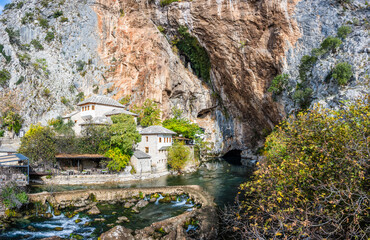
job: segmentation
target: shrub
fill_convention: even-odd
[[[298,239],[366,239],[368,233],[368,207],[370,203],[368,196],[369,187],[367,175],[369,171],[368,138],[370,134],[370,106],[366,99],[361,99],[339,110],[324,109],[318,106],[307,112],[299,113],[296,117],[292,116],[285,122],[278,126],[266,140],[265,149],[265,159],[260,162],[252,181],[241,185],[243,199],[233,218],[233,223],[229,223],[230,232],[237,231],[246,239],[283,239],[287,238]]]
[[[42,6],[46,8],[47,6],[48,8],[49,3],[53,0],[42,0],[41,3]]]
[[[83,92],[79,92],[76,97],[75,103],[77,104],[78,103],[84,100],[85,97]]]
[[[45,40],[48,42],[52,42],[50,41],[54,40],[55,36],[54,32],[47,32],[47,34],[45,38]]]
[[[161,6],[163,7],[169,5],[174,2],[178,2],[180,0],[161,0],[160,3]]]
[[[59,10],[58,10],[54,12],[53,15],[54,18],[57,18],[63,15],[63,11]]]
[[[9,112],[4,113],[3,121],[3,125],[10,131],[12,131],[17,134],[18,134],[21,128],[24,121],[19,114],[12,111],[7,111]]]
[[[305,88],[303,89],[298,89],[294,92],[293,96],[293,100],[299,105],[301,109],[305,109],[308,108],[311,102],[311,99],[313,91],[311,88]]]
[[[325,51],[326,52],[330,51],[334,51],[335,49],[339,48],[339,47],[342,43],[342,41],[338,38],[330,36],[329,35],[321,44],[321,49]]]
[[[129,164],[131,156],[126,154],[123,154],[121,150],[118,148],[114,148],[109,150],[108,150],[104,156],[112,160],[108,161],[107,168],[112,171],[120,172],[122,170]]]
[[[60,21],[60,22],[65,23],[63,22],[68,22],[68,18],[66,17],[62,17]]]
[[[287,74],[281,74],[277,76],[272,80],[270,87],[268,89],[269,92],[272,92],[277,95],[280,94],[281,94],[282,91],[285,90],[286,86],[288,83],[289,75]]]
[[[160,25],[158,25],[157,28],[161,33],[164,33],[165,31],[164,27]]]
[[[24,2],[18,2],[16,6],[17,9],[21,9],[24,5]]]
[[[318,60],[316,56],[312,56],[306,55],[302,57],[301,62],[299,68],[299,77],[303,82],[307,80],[307,73],[311,71],[312,68],[317,61]]]
[[[12,28],[6,28],[5,31],[7,32],[9,39],[10,43],[13,44],[19,44],[19,39],[20,35],[19,30],[15,30]]]
[[[345,39],[348,35],[349,34],[352,32],[352,28],[349,26],[340,26],[342,27],[338,28],[337,34],[339,38]]]
[[[44,47],[42,45],[37,39],[33,39],[31,42],[31,43],[34,47],[36,50],[44,50]]]
[[[161,111],[160,110],[157,103],[150,99],[146,99],[144,103],[140,106],[134,105],[133,109],[132,110],[133,112],[138,114],[138,124],[139,124],[144,127],[161,124],[159,123],[161,122],[160,115]]]
[[[8,83],[11,78],[11,74],[5,69],[4,69],[0,71],[0,86],[4,88],[6,88],[8,85]]]
[[[24,190],[16,185],[15,183],[11,182],[2,188],[0,196],[1,196],[2,203],[8,208],[11,209],[18,209],[22,207],[22,205],[28,203],[28,196]]]
[[[190,160],[190,156],[191,154],[190,149],[181,142],[176,142],[169,148],[168,153],[168,165],[173,169],[179,171],[181,171],[185,165],[188,160]]]
[[[125,95],[124,97],[119,100],[119,103],[123,105],[128,105],[130,103],[131,99],[131,95]]]
[[[26,77],[22,76],[20,78],[19,76],[18,82],[17,80],[16,85],[19,85],[24,82],[25,78]]]
[[[44,88],[42,95],[46,97],[49,97],[51,92],[50,91],[48,88]]]
[[[81,60],[80,60],[75,63],[77,68],[76,70],[78,71],[82,71],[84,68],[86,64],[87,63]]]
[[[61,104],[62,102],[65,106],[66,105],[70,102],[69,101],[65,96],[62,96],[61,99]]]
[[[47,19],[44,19],[40,17],[38,19],[39,24],[42,28],[47,29],[49,28],[49,24]]]
[[[32,22],[34,20],[33,16],[34,18],[34,14],[30,12],[25,13],[25,16],[21,19],[21,23],[24,24]]]
[[[211,65],[209,57],[207,51],[201,46],[196,37],[190,35],[187,28],[181,25],[178,30],[179,38],[177,42],[175,41],[176,46],[180,52],[180,54],[184,55],[186,59],[186,62],[190,62],[191,67],[197,76],[201,78],[205,82],[209,83],[210,79],[210,73]]]
[[[332,77],[337,80],[338,84],[341,85],[346,85],[348,81],[351,77],[353,74],[351,69],[352,67],[349,63],[345,62],[341,62],[343,63],[338,63],[334,68],[332,72]]]
[[[8,10],[12,9],[15,5],[15,3],[7,3],[9,4],[5,4],[4,8],[4,12],[6,10]]]
[[[11,60],[11,56],[6,55],[5,51],[4,50],[4,45],[0,44],[0,52],[7,62],[8,64]]]
[[[4,137],[5,131],[5,130],[0,129],[0,137]]]

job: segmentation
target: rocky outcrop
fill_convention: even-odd
[[[330,35],[335,35],[338,28],[343,25],[351,25],[353,30],[337,52],[329,53],[319,59],[313,67],[308,84],[313,90],[312,103],[319,102],[329,107],[337,107],[341,99],[351,99],[369,90],[366,86],[368,67],[368,7],[363,0],[355,0],[343,6],[337,1],[301,0],[285,1],[281,0],[241,1],[237,0],[181,1],[164,6],[158,1],[136,0],[92,0],[84,1],[68,0],[61,4],[55,2],[43,3],[37,0],[30,0],[18,9],[15,5],[0,16],[0,44],[5,45],[0,56],[0,69],[6,69],[11,75],[8,85],[4,84],[1,93],[4,99],[16,99],[27,124],[46,120],[71,111],[80,91],[86,96],[96,93],[105,94],[116,99],[130,95],[130,102],[139,104],[147,98],[151,98],[158,102],[163,112],[163,118],[170,116],[172,107],[176,106],[184,110],[185,115],[205,129],[207,140],[215,143],[214,149],[217,154],[236,149],[247,151],[261,145],[264,137],[285,115],[294,112],[299,108],[292,98],[299,82],[298,70],[302,56],[308,54]],[[197,77],[182,54],[177,52],[174,43],[180,26],[186,26],[191,34],[207,52],[211,63],[210,82],[206,83]],[[334,64],[347,60],[353,67],[354,74],[347,87],[338,87],[329,75]],[[289,73],[289,84],[284,92],[274,100],[271,93],[267,91],[272,79],[279,73]],[[27,14],[28,10],[35,15]],[[42,50],[36,41],[42,45]]]
[[[130,240],[135,240],[135,239],[132,235],[132,230],[125,228],[122,226],[117,226],[102,234],[100,237],[101,240],[123,240],[121,239]]]

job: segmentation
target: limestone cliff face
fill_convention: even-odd
[[[4,45],[4,50],[0,57],[0,69],[7,69],[11,74],[9,85],[0,90],[3,95],[12,93],[21,106],[21,112],[27,123],[43,121],[71,111],[80,91],[86,96],[96,93],[105,94],[116,99],[130,95],[132,103],[141,103],[148,97],[158,102],[163,112],[163,118],[169,117],[173,106],[183,109],[186,116],[206,129],[208,140],[215,142],[215,152],[222,153],[235,149],[251,149],[261,145],[264,134],[288,114],[296,110],[297,106],[291,98],[298,83],[298,66],[303,55],[310,53],[313,48],[317,48],[325,37],[336,34],[338,27],[347,24],[353,25],[353,30],[337,52],[323,55],[313,68],[308,83],[313,90],[312,103],[321,102],[334,108],[341,99],[353,98],[368,91],[366,74],[369,70],[368,57],[368,7],[363,0],[356,0],[344,7],[334,0],[323,1],[317,0],[199,0],[175,2],[163,7],[159,0],[88,0],[84,1],[70,0],[43,5],[39,0],[27,1],[18,9],[16,0],[14,7],[4,12],[0,17],[0,44]],[[192,34],[207,51],[211,64],[210,83],[205,83],[197,77],[181,55],[176,52],[171,44],[181,26],[186,26]],[[338,87],[328,76],[334,65],[341,61],[349,61],[353,67],[354,75],[348,87]],[[275,101],[267,90],[273,77],[280,73],[289,73],[289,86]],[[48,32],[54,33],[55,37],[50,41],[46,39]],[[44,48],[38,50],[34,43],[35,38]],[[10,37],[9,29],[20,32]],[[49,26],[42,25],[41,19],[46,19]],[[58,11],[63,11],[63,16],[54,15]],[[12,57],[9,62],[3,55]],[[25,15],[31,11],[34,16]],[[161,34],[157,27],[164,29]]]

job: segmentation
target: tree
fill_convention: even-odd
[[[168,153],[168,165],[173,169],[179,171],[181,171],[185,165],[188,160],[190,160],[190,153],[191,155],[190,149],[181,142],[176,142],[169,148]]]
[[[345,62],[341,62],[343,63],[338,63],[334,68],[332,73],[332,77],[337,80],[338,84],[341,85],[346,85],[348,81],[351,77],[353,74],[351,69],[352,67],[349,63]]]
[[[273,92],[274,94],[278,95],[284,91],[288,83],[289,75],[287,74],[281,74],[277,76],[272,80],[271,85],[268,89],[269,92]]]
[[[349,26],[342,26],[338,28],[337,34],[339,38],[345,39],[348,35],[349,34],[352,32],[352,28]]]
[[[109,127],[110,139],[106,145],[107,150],[105,156],[111,159],[108,163],[107,166],[110,170],[115,171],[120,171],[128,165],[132,155],[135,144],[141,141],[141,136],[137,130],[135,121],[133,117],[129,115],[124,114],[120,114],[111,117],[113,124]]]
[[[72,129],[74,125],[74,122],[70,120],[69,119],[67,123],[66,124],[61,116],[60,116],[59,115],[56,119],[52,119],[48,121],[48,125],[51,126],[52,126],[56,133],[60,134],[61,135],[73,136],[75,134],[73,129]]]
[[[21,144],[19,150],[20,153],[23,154],[29,158],[32,164],[37,165],[42,164],[45,168],[49,167],[55,163],[56,146],[54,138],[55,136],[54,132],[48,127],[44,127],[40,125],[31,125],[30,128],[25,135],[21,140]]]
[[[161,120],[160,121],[160,116],[161,112],[158,106],[154,101],[150,99],[146,99],[144,103],[140,106],[134,105],[133,109],[132,111],[138,114],[138,122],[141,126],[145,127],[160,124]]]
[[[5,113],[5,115],[3,118],[3,123],[6,128],[10,131],[12,131],[17,134],[18,134],[20,130],[22,127],[23,120],[19,114],[12,111],[8,111],[10,112]]]
[[[292,116],[274,130],[272,134],[267,138],[264,150],[265,159],[260,162],[252,180],[241,185],[240,204],[236,209],[233,221],[229,222],[231,231],[236,230],[245,239],[284,239],[288,238],[301,239],[362,239],[369,235],[368,220],[369,192],[369,148],[370,126],[370,111],[369,98],[365,98],[349,104],[338,110],[325,109],[319,106],[307,112],[299,113],[296,117]]]
[[[184,137],[189,138],[194,140],[197,136],[197,135],[202,133],[203,132],[200,127],[196,124],[195,123],[191,123],[188,119],[184,118],[182,118],[182,110],[178,109],[175,106],[172,110],[172,112],[174,117],[166,120],[162,123],[163,127],[164,127],[177,133],[177,135],[181,135]]]

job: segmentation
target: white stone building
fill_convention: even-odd
[[[167,170],[167,152],[169,147],[172,146],[173,141],[173,137],[176,133],[172,131],[161,126],[150,126],[140,131],[142,138],[141,142],[138,145],[131,160],[131,162],[137,173],[151,173],[162,172]]]
[[[107,125],[112,123],[110,118],[112,115],[125,114],[134,116],[136,121],[137,114],[127,111],[123,105],[111,98],[105,96],[97,95],[85,100],[77,104],[78,110],[67,115],[63,117],[64,121],[66,122],[70,120],[74,122],[73,130],[75,131],[76,135],[80,135],[84,127],[90,125]]]

